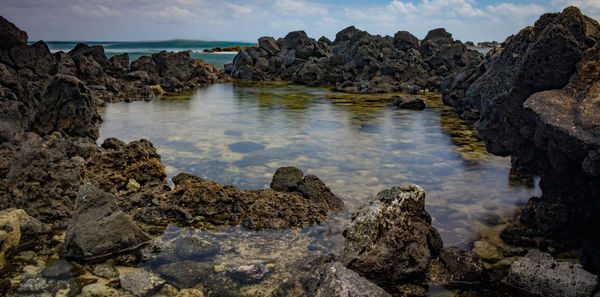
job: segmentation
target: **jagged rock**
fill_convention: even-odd
[[[200,178],[190,174],[179,174],[172,179],[176,186],[174,190],[168,193],[166,201],[170,203],[173,202],[178,206],[189,211],[194,217],[201,216],[203,221],[216,226],[223,225],[236,225],[240,224],[246,228],[258,230],[263,229],[277,229],[306,226],[320,223],[326,218],[330,207],[322,201],[313,201],[296,194],[276,192],[272,190],[242,190],[232,186],[219,184],[205,181]]]
[[[429,283],[434,284],[448,286],[468,282],[479,282],[486,279],[486,270],[482,260],[478,255],[473,252],[464,250],[457,247],[449,247],[451,248],[446,248],[440,253],[439,258],[432,263],[429,269]]]
[[[134,224],[128,216],[119,209],[116,198],[112,195],[102,191],[88,183],[83,186],[78,194],[75,206],[75,211],[66,233],[64,256],[71,259],[93,260],[112,255],[137,248],[150,241],[149,237]]]
[[[414,185],[405,185],[380,192],[374,199],[373,203],[363,207],[353,214],[351,226],[343,232],[346,239],[343,252],[340,258],[340,262],[364,277],[385,288],[392,288],[403,283],[415,283],[424,280],[431,260],[438,256],[444,246],[436,229],[431,226],[431,217],[425,210],[425,192],[421,187]]]
[[[6,49],[21,45],[26,45],[28,37],[26,32],[23,31],[18,28],[12,23],[7,20],[3,17],[0,16],[0,49]]]
[[[413,95],[409,95],[405,96],[398,96],[394,102],[391,104],[394,106],[405,109],[420,110],[425,109],[426,107],[424,100],[417,96]]]
[[[40,110],[33,125],[34,131],[43,136],[55,132],[60,132],[65,135],[79,137],[87,137],[93,140],[97,139],[99,135],[97,124],[101,119],[92,100],[90,93],[83,83],[73,76],[57,75],[52,81],[43,97]]]
[[[126,273],[119,276],[120,286],[125,290],[131,292],[135,296],[146,296],[153,292],[158,291],[163,284],[165,284],[165,281],[155,274],[147,271],[140,271],[138,272]]]
[[[324,264],[318,267],[312,272],[310,277],[303,279],[304,286],[309,297],[388,297],[392,296],[373,283],[362,277],[355,272],[345,267],[340,262],[333,262]]]
[[[582,269],[580,265],[563,262],[557,262],[548,254],[536,250],[532,250],[523,258],[514,262],[511,266],[509,274],[507,278],[507,284],[522,289],[531,293],[546,296],[590,296],[595,292],[598,280],[598,277]]]
[[[293,167],[281,167],[276,170],[271,181],[270,188],[276,191],[287,192],[291,192],[297,190],[298,184],[301,181],[304,174],[300,169]]]
[[[107,262],[93,265],[91,271],[92,274],[101,277],[109,279],[114,278],[119,276],[119,273],[116,267],[111,261]]]
[[[18,245],[21,239],[21,235],[19,219],[14,212],[2,211],[0,214],[0,268],[3,268],[5,264],[5,256],[8,251]]]

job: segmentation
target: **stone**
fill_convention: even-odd
[[[373,283],[362,277],[357,273],[345,267],[339,262],[328,263],[316,268],[310,277],[303,279],[303,285],[309,297],[389,297],[392,296]]]
[[[148,236],[132,222],[131,218],[120,210],[114,196],[99,189],[88,182],[82,186],[76,201],[74,214],[67,230],[65,243],[64,256],[69,259],[91,260],[105,257],[138,248],[151,240]]]
[[[311,175],[306,175],[298,184],[298,192],[302,194],[306,198],[309,200],[326,204],[330,210],[336,212],[341,211],[344,207],[342,200],[337,197],[331,192],[330,188],[325,185],[317,176]]]
[[[28,37],[27,33],[21,30],[12,23],[7,20],[3,17],[0,16],[0,49],[8,49],[13,47],[27,44]]]
[[[566,262],[558,262],[550,255],[534,249],[521,259],[514,262],[511,266],[507,279],[507,284],[514,287],[522,289],[531,293],[549,297],[558,296],[590,296],[595,292],[598,281],[598,277],[586,271],[579,265]]]
[[[126,187],[129,190],[136,190],[136,191],[140,189],[141,187],[141,185],[134,179],[129,179],[129,180]]]
[[[380,192],[369,204],[362,207],[353,214],[350,227],[344,231],[345,240],[343,252],[340,258],[340,262],[364,277],[385,288],[392,288],[402,283],[413,283],[426,278],[427,270],[431,260],[439,255],[443,247],[440,236],[436,229],[431,226],[431,217],[425,210],[425,191],[417,185],[405,185]]]
[[[99,283],[95,283],[86,286],[82,288],[82,291],[80,295],[82,297],[109,297],[114,296],[118,293],[117,292],[116,290],[103,284]]]
[[[161,286],[165,284],[165,281],[155,274],[147,271],[140,271],[138,272],[134,272],[122,274],[119,276],[119,280],[121,287],[125,290],[131,292],[135,296],[146,296],[153,292],[160,290]]]
[[[115,265],[111,262],[103,262],[105,263],[96,264],[92,266],[91,272],[92,274],[100,277],[109,279],[111,278],[115,278],[119,276],[119,273]]]
[[[445,280],[441,282],[444,285],[450,285],[455,283],[468,282],[478,282],[486,280],[486,270],[482,260],[476,253],[455,247],[444,248],[440,254],[439,259],[444,266],[448,274],[444,276]]]
[[[180,237],[173,241],[171,249],[174,251],[176,257],[180,260],[187,260],[202,261],[218,253],[221,248],[216,244],[211,243],[194,236],[183,236],[185,237]]]
[[[46,289],[47,283],[48,281],[44,278],[40,276],[31,276],[33,277],[28,277],[22,280],[18,289],[17,290],[18,293],[36,293],[44,291]]]
[[[194,289],[183,289],[178,292],[177,297],[203,297],[205,296],[202,290]]]
[[[265,279],[271,272],[267,266],[263,264],[252,264],[250,265],[246,265],[235,267],[231,267],[226,270],[226,274],[232,279],[246,285],[259,283]]]
[[[483,241],[475,241],[474,244],[473,252],[474,252],[478,255],[484,260],[491,262],[496,262],[502,259],[503,257],[502,253],[494,246],[487,242]]]
[[[413,95],[407,95],[405,96],[398,96],[392,104],[394,106],[399,108],[415,110],[422,110],[426,108],[426,104],[425,104],[424,100],[417,96]]]
[[[4,267],[6,262],[5,257],[7,252],[11,249],[15,247],[19,244],[21,237],[20,225],[18,217],[16,216],[14,212],[2,211],[0,214],[0,268]]]
[[[302,179],[304,174],[301,170],[295,167],[289,166],[291,167],[282,167],[277,169],[274,174],[272,180],[270,184],[270,188],[276,191],[287,192],[291,192],[297,190],[298,184]]]
[[[45,278],[52,279],[66,280],[72,277],[71,268],[69,262],[63,259],[56,259],[54,260],[50,260],[42,271],[41,273]]]
[[[171,284],[180,289],[187,288],[192,288],[206,278],[212,270],[213,266],[207,263],[203,263],[190,261],[186,261],[182,262],[177,262],[161,265],[157,271]]]

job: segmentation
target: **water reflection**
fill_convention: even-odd
[[[179,230],[170,232],[196,232],[210,241],[218,239],[231,245],[227,252],[219,253],[211,264],[252,262],[269,257],[267,262],[276,266],[277,273],[272,282],[281,281],[292,273],[289,264],[307,255],[340,251],[343,241],[341,232],[349,223],[350,213],[382,189],[409,182],[423,186],[427,192],[427,207],[447,246],[469,247],[485,227],[481,218],[505,215],[539,191],[531,182],[521,182],[514,178],[509,182],[510,160],[486,153],[484,145],[468,123],[461,120],[447,107],[443,106],[439,95],[426,98],[429,108],[422,111],[400,110],[387,107],[393,100],[393,95],[353,95],[337,93],[324,89],[278,83],[265,85],[228,83],[214,85],[198,90],[187,98],[164,98],[150,102],[108,104],[102,112],[101,140],[114,136],[126,141],[146,138],[154,143],[161,155],[169,177],[183,171],[193,173],[209,180],[249,189],[268,187],[273,172],[280,166],[296,166],[306,173],[319,176],[346,204],[347,210],[330,218],[323,226],[283,232],[251,232],[235,227],[215,231]],[[273,248],[256,247],[266,240],[272,243]]]

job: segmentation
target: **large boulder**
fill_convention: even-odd
[[[362,277],[357,273],[345,267],[340,262],[329,262],[316,267],[311,273],[311,277],[305,278],[303,281],[306,292],[309,297],[390,297],[392,296],[373,283]]]
[[[567,297],[584,296],[591,296],[596,290],[598,282],[598,277],[582,269],[580,265],[564,262],[558,262],[553,259],[551,255],[542,252],[538,250],[532,250],[523,258],[514,262],[511,266],[510,271],[507,277],[507,284],[537,295],[553,297],[563,296]]]
[[[373,199],[373,203],[363,207],[353,214],[351,226],[343,232],[346,239],[340,261],[349,268],[357,272],[362,276],[385,288],[393,289],[398,285],[411,282],[418,283],[426,278],[428,268],[431,260],[438,256],[442,250],[443,244],[439,234],[436,229],[431,226],[431,217],[425,210],[425,191],[420,187],[413,184],[382,191]]]
[[[0,16],[0,49],[6,49],[21,45],[26,45],[28,37],[27,33],[21,30],[12,23],[5,19],[4,17]]]
[[[87,183],[81,187],[77,197],[74,214],[67,230],[63,255],[68,259],[89,260],[98,259],[138,248],[151,240],[148,236],[134,224],[130,217],[119,209],[116,198],[111,194],[104,192],[91,184]]]

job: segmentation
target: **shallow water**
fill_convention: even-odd
[[[427,191],[427,209],[434,219],[433,225],[440,231],[446,247],[454,245],[468,248],[489,229],[480,221],[491,214],[507,217],[530,197],[541,194],[534,180],[524,182],[509,179],[510,159],[487,154],[483,143],[477,136],[470,123],[460,120],[451,109],[442,105],[440,96],[432,95],[425,98],[429,107],[422,111],[400,110],[387,107],[393,100],[391,95],[352,95],[333,92],[326,89],[283,84],[241,85],[228,83],[212,85],[185,95],[161,98],[150,102],[141,102],[108,104],[101,112],[104,121],[100,130],[100,144],[105,138],[114,137],[127,141],[146,138],[153,142],[161,155],[169,177],[185,171],[209,180],[249,189],[268,188],[273,173],[280,166],[296,166],[305,173],[319,176],[348,206],[344,212],[334,215],[323,225],[299,230],[252,232],[235,226],[214,231],[202,231],[170,227],[162,237],[166,239],[189,233],[221,245],[221,251],[210,264],[232,266],[253,263],[270,263],[276,272],[264,282],[244,289],[260,295],[292,275],[295,263],[305,256],[340,252],[343,244],[342,230],[350,223],[350,214],[380,190],[405,183],[417,183]]]

